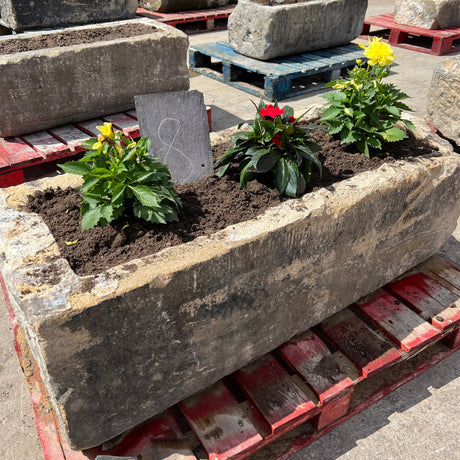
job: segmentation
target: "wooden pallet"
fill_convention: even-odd
[[[128,136],[134,138],[141,137],[135,111],[133,110],[79,123],[68,124],[44,131],[8,138],[0,138],[0,187],[6,187],[23,183],[27,180],[28,176],[40,175],[38,168],[42,169],[48,164],[77,155],[83,151],[82,143],[92,137],[97,137],[99,133],[96,128],[106,122],[112,122],[115,129],[121,130]]]
[[[225,42],[216,42],[189,47],[189,63],[192,70],[252,94],[262,97],[271,101],[280,100],[320,89],[323,85],[318,83],[318,76],[322,82],[330,81],[339,77],[342,69],[354,66],[357,59],[362,58],[362,51],[356,44],[351,44],[287,57],[268,61],[261,61],[244,56],[236,52]]]
[[[137,15],[153,19],[180,29],[189,34],[222,30],[227,28],[228,18],[235,8],[232,6],[227,6],[213,9],[186,11],[167,13],[156,12],[141,8],[137,8]]]
[[[174,454],[182,460],[209,459],[242,459],[253,453],[252,459],[286,459],[345,420],[358,413],[460,348],[460,268],[435,255],[399,279],[284,344],[276,350],[166,411],[142,426],[102,446],[82,452],[72,451],[60,433],[55,414],[50,408],[38,368],[24,341],[5,292],[7,304],[11,314],[18,352],[30,388],[38,429],[46,460],[75,460],[94,459],[100,454],[149,458],[163,458]]]
[[[386,41],[391,45],[434,55],[442,55],[459,51],[460,49],[460,27],[453,27],[437,30],[424,29],[395,23],[393,19],[393,14],[384,14],[365,18],[361,38],[373,35],[386,37]],[[370,32],[371,27],[377,26],[380,29]]]

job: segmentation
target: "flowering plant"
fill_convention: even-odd
[[[135,216],[154,223],[165,223],[169,221],[177,220],[177,211],[181,203],[170,181],[171,177],[166,165],[157,161],[148,154],[150,143],[148,138],[142,138],[137,142],[125,137],[122,132],[113,132],[111,123],[106,123],[97,129],[102,133],[97,139],[93,138],[82,144],[84,148],[89,149],[79,161],[71,161],[59,166],[67,173],[82,175],[84,182],[81,188],[83,203],[81,208],[82,220],[82,231],[86,230],[97,225],[103,226],[119,217],[130,209]]]
[[[402,119],[401,110],[412,111],[409,107],[401,101],[409,97],[391,84],[382,82],[390,73],[390,69],[395,56],[390,45],[381,42],[379,37],[374,37],[371,42],[369,38],[368,46],[360,45],[364,50],[364,54],[368,60],[366,65],[361,60],[357,60],[356,66],[350,71],[348,77],[330,82],[326,86],[339,90],[322,95],[329,101],[329,106],[324,110],[321,121],[327,124],[329,135],[339,134],[342,143],[355,143],[358,151],[370,157],[369,147],[382,149],[382,142],[393,142],[401,140],[407,137],[403,131],[395,127],[396,122],[401,120],[410,128],[414,127],[410,121]]]
[[[321,163],[314,154],[321,149],[311,138],[309,131],[318,126],[299,126],[298,123],[302,117],[294,118],[294,110],[290,107],[279,108],[277,103],[266,105],[260,100],[254,121],[249,124],[250,131],[241,131],[231,136],[233,144],[213,166],[218,169],[217,174],[220,178],[226,172],[232,163],[238,163],[238,168],[240,172],[240,186],[245,189],[248,181],[261,174],[269,173],[274,184],[281,194],[291,197],[295,197],[304,193],[312,171],[312,163],[316,165],[321,173]],[[238,126],[239,130],[243,123]]]

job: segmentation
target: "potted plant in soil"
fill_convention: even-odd
[[[294,335],[311,327],[435,253],[455,228],[460,209],[460,160],[447,143],[431,133],[423,121],[415,120],[412,137],[426,140],[432,147],[432,153],[411,160],[390,163],[269,209],[254,219],[227,227],[213,234],[89,275],[79,276],[61,255],[56,242],[44,222],[37,214],[24,211],[22,205],[27,196],[47,187],[82,186],[80,176],[66,175],[0,190],[0,263],[9,298],[39,365],[53,405],[72,446],[79,449],[96,445],[134,426],[273,349]],[[280,127],[274,115],[267,138],[270,146],[280,140],[276,135],[295,122],[286,118]],[[90,155],[101,154],[113,134],[108,129],[100,142],[93,140]],[[259,162],[255,161],[245,172],[256,173]],[[123,140],[125,153],[133,147]],[[100,215],[107,220],[109,214],[101,210]],[[295,173],[297,184],[304,183]]]

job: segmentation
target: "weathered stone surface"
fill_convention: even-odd
[[[256,219],[229,227],[214,234],[108,270],[95,276],[78,277],[60,256],[57,246],[42,219],[19,210],[25,196],[38,188],[82,183],[74,176],[65,175],[0,190],[0,266],[16,316],[27,333],[29,344],[39,364],[54,406],[74,448],[83,448],[100,443],[141,422],[273,349],[288,339],[316,324],[434,254],[455,229],[460,210],[460,156],[452,152],[452,146],[433,135],[422,120],[417,136],[433,143],[433,154],[405,162],[392,163],[268,210]]]
[[[237,52],[256,59],[268,60],[283,56],[336,46],[350,42],[361,33],[368,0],[309,0],[291,4],[276,4],[272,6],[250,0],[240,0],[229,18],[228,25],[230,46]]]
[[[141,136],[150,138],[151,144],[150,153],[168,166],[175,184],[181,184],[194,182],[213,173],[213,162],[206,108],[204,101],[203,94],[197,91],[182,91],[147,95],[140,95],[135,97],[136,111],[138,117]]]
[[[7,26],[16,31],[29,29],[76,25],[133,18],[135,16],[137,5],[137,0],[46,0],[35,1],[13,0],[0,0],[0,16]]]
[[[153,11],[165,12],[180,11],[184,11],[197,9],[201,9],[214,8],[224,6],[230,1],[228,0],[139,0],[139,5],[144,8]]]
[[[0,137],[12,136],[45,129],[70,122],[81,121],[134,108],[134,95],[147,93],[186,90],[189,86],[189,77],[186,62],[188,43],[187,36],[175,28],[147,19],[136,19],[89,26],[81,26],[66,29],[65,33],[76,33],[81,30],[108,29],[125,25],[130,28],[138,29],[140,34],[109,41],[95,41],[56,48],[41,49],[0,56]],[[43,35],[37,31],[19,36],[0,37],[0,44],[11,40],[19,40],[23,43]],[[45,33],[59,36],[62,32],[58,30]]]
[[[428,94],[428,103],[427,110],[430,119],[443,135],[460,146],[460,56],[453,56],[438,64],[434,71]]]
[[[395,0],[394,20],[398,23],[415,27],[426,29],[440,29],[460,25],[460,0]]]

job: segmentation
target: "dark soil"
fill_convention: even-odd
[[[39,213],[47,224],[55,238],[62,254],[77,274],[81,275],[94,274],[124,262],[157,252],[167,247],[190,241],[201,235],[208,235],[226,227],[255,217],[269,207],[277,205],[283,201],[278,192],[256,181],[249,182],[247,191],[240,190],[237,173],[219,179],[213,176],[205,178],[193,184],[181,185],[176,188],[184,205],[179,216],[180,222],[165,225],[151,224],[137,219],[132,216],[118,219],[102,228],[96,227],[82,233],[80,229],[81,221],[79,209],[81,202],[81,198],[78,192],[70,189],[54,191],[50,190],[38,193],[30,197],[26,210]],[[426,143],[410,138],[394,144],[387,144],[384,151],[374,152],[375,157],[370,159],[357,153],[321,132],[315,134],[322,148],[318,156],[323,165],[323,175],[322,180],[316,170],[307,192],[328,186],[361,172],[377,168],[383,163],[420,155],[432,153],[434,149]],[[230,144],[217,145],[213,150],[214,158],[220,157]]]
[[[105,41],[136,36],[151,33],[155,30],[154,26],[143,24],[127,24],[125,25],[119,25],[102,29],[96,28],[63,31],[59,33],[45,33],[39,36],[33,36],[25,35],[20,38],[9,38],[0,41],[0,55],[4,55],[36,50],[58,47],[62,47],[87,43],[91,43],[101,41]]]

